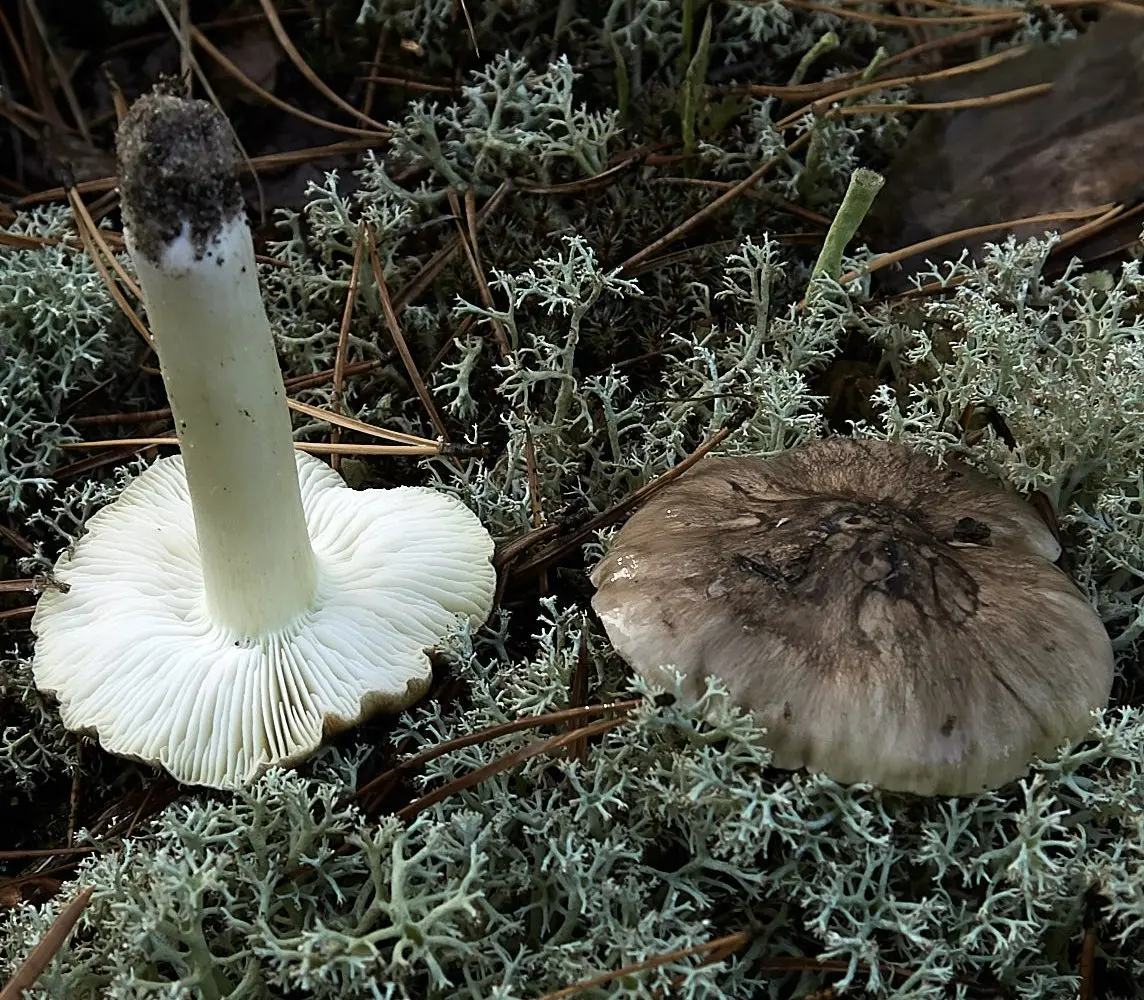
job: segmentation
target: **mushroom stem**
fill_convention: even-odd
[[[202,567],[207,612],[213,622],[251,638],[287,626],[312,604],[317,586],[317,567],[304,516],[284,386],[258,284],[253,245],[238,186],[236,154],[227,122],[207,104],[156,94],[138,101],[120,129],[121,188],[127,245],[137,270],[184,461]]]

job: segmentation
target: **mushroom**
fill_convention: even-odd
[[[180,782],[226,788],[248,783],[268,767],[302,760],[330,733],[349,727],[374,711],[399,711],[423,695],[432,676],[427,652],[461,620],[482,624],[491,609],[495,585],[491,537],[461,501],[426,487],[355,491],[319,458],[295,452],[283,381],[259,290],[253,246],[238,184],[238,159],[227,121],[208,104],[153,92],[134,103],[118,131],[124,234],[138,273],[182,454],[156,461],[87,522],[86,532],[55,565],[60,586],[43,593],[34,615],[34,677],[40,689],[58,696],[65,726],[94,734],[109,752],[163,765]]]
[[[616,650],[644,677],[663,684],[671,667],[681,676],[685,696],[697,698],[714,675],[764,729],[776,767],[822,772],[838,781],[924,795],[960,795],[998,787],[1024,774],[1032,760],[1081,741],[1109,699],[1114,667],[1110,639],[1090,604],[1055,563],[1061,549],[1047,526],[1025,501],[964,466],[937,461],[903,446],[872,440],[833,438],[806,444],[767,460],[748,457],[709,458],[664,488],[629,520],[592,574],[594,605]]]

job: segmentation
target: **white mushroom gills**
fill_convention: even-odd
[[[317,567],[303,511],[284,386],[259,288],[252,236],[239,200],[236,211],[223,210],[214,230],[195,239],[192,218],[202,217],[201,206],[188,205],[181,231],[161,248],[148,240],[137,241],[131,221],[162,200],[164,192],[150,192],[153,197],[140,204],[125,200],[125,237],[137,270],[184,461],[199,547],[208,614],[215,622],[251,637],[288,626],[312,604],[317,585]],[[165,171],[153,170],[124,181],[125,195],[165,179]],[[219,129],[207,135],[229,140],[229,135]]]

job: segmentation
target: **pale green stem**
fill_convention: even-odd
[[[884,179],[879,173],[860,167],[852,175],[844,198],[827,232],[822,248],[811,275],[812,287],[807,296],[812,296],[814,279],[823,276],[836,280],[841,274],[843,253],[865,218],[877,194],[884,184]]]
[[[132,249],[180,442],[193,511],[208,613],[214,622],[251,639],[288,625],[310,606],[317,586],[317,570],[304,516],[284,385],[260,292],[250,230],[242,214],[223,222],[202,253],[196,253],[186,232],[169,243],[158,263]]]

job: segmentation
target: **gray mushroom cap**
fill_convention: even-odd
[[[969,794],[1003,785],[1025,773],[1032,759],[1083,739],[1110,696],[1114,665],[1110,640],[1095,610],[1055,563],[1060,547],[1043,521],[1022,499],[968,468],[937,462],[908,448],[872,440],[825,439],[767,459],[709,458],[658,493],[628,521],[593,574],[594,605],[616,650],[642,675],[657,681],[670,666],[684,676],[689,695],[699,697],[710,674],[722,679],[734,699],[765,727],[776,767],[824,772],[839,782],[867,782],[886,789],[919,794]]]

